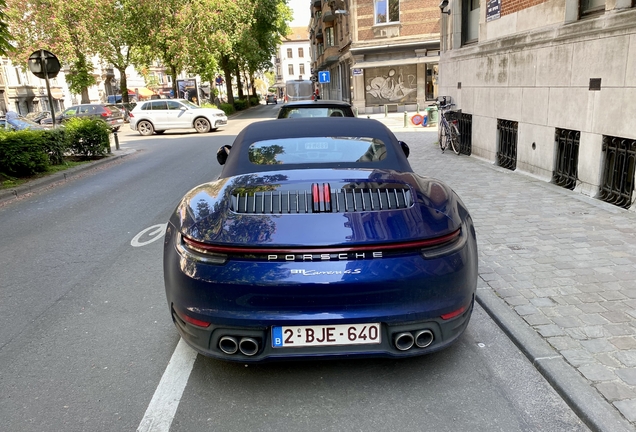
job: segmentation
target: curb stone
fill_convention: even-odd
[[[477,287],[477,301],[493,320],[515,344],[565,401],[582,421],[594,432],[634,432],[633,427],[615,411],[610,409],[607,403],[597,391],[576,371],[542,338],[531,328],[513,311],[489,288]]]

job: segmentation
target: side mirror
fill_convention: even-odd
[[[410,154],[410,149],[408,145],[404,142],[402,141],[398,141],[406,157],[408,158]]]
[[[216,157],[217,157],[217,160],[220,165],[224,165],[225,164],[230,152],[231,146],[229,145],[224,145],[218,149]]]

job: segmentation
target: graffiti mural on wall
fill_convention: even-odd
[[[383,105],[389,103],[416,103],[417,89],[417,72],[416,65],[407,65],[396,67],[389,67],[369,68],[365,69],[365,77],[366,105]]]

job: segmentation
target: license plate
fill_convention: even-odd
[[[381,343],[381,327],[379,323],[370,323],[368,324],[349,324],[317,326],[286,326],[282,327],[278,326],[272,327],[272,344],[273,348],[295,347],[320,346],[334,346],[368,344],[377,344]]]

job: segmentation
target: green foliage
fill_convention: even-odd
[[[92,64],[88,62],[85,55],[81,54],[75,62],[71,66],[69,71],[66,75],[66,79],[70,92],[76,94],[81,94],[84,89],[96,84],[96,79],[93,73],[93,68]]]
[[[71,118],[64,124],[67,137],[69,150],[76,155],[92,157],[105,155],[109,148],[109,136],[111,129],[107,123],[98,119],[93,119]]]
[[[247,100],[245,99],[235,99],[234,102],[234,108],[236,111],[240,111],[246,109],[247,107]]]
[[[0,132],[0,172],[12,176],[23,177],[46,171],[49,165],[49,157],[43,149],[43,133],[40,131],[23,130],[23,131]]]
[[[260,102],[260,100],[258,96],[249,96],[250,106],[255,106],[259,104]]]
[[[228,115],[232,114],[237,110],[235,110],[233,105],[228,103],[222,103],[221,105],[220,103],[219,109],[223,110],[227,116]]]
[[[203,102],[201,105],[202,108],[212,108],[217,109],[218,107],[214,104],[207,102]]]
[[[44,152],[48,154],[50,165],[59,165],[64,164],[64,155],[68,148],[68,143],[66,129],[61,128],[52,129],[43,131],[43,138],[42,147]]]
[[[13,51],[13,47],[10,43],[12,39],[9,31],[8,20],[5,12],[6,6],[6,0],[0,0],[0,56],[6,56],[9,52]]]

